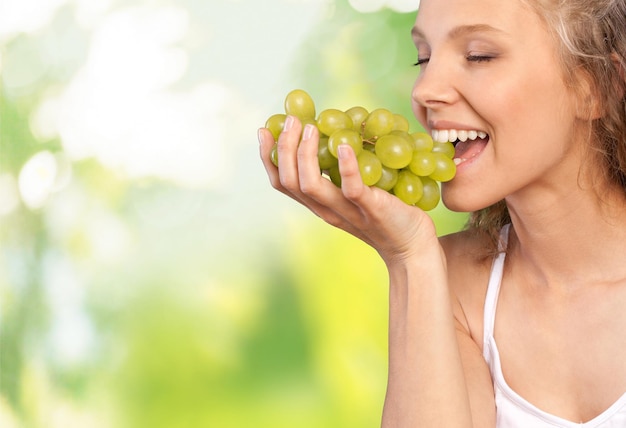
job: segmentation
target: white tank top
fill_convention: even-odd
[[[626,428],[626,393],[604,412],[586,423],[575,423],[542,411],[524,399],[509,387],[503,375],[498,351],[493,334],[494,329],[496,309],[503,271],[510,224],[502,229],[500,239],[500,251],[493,263],[486,298],[484,310],[484,332],[483,355],[489,366],[494,385],[497,414],[497,428],[545,428],[552,427],[575,428]]]

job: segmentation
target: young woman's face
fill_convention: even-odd
[[[413,109],[418,120],[438,140],[466,139],[456,145],[457,176],[443,186],[443,200],[449,208],[460,211],[472,211],[483,208],[511,195],[555,195],[575,183],[580,164],[580,150],[575,149],[573,125],[578,117],[575,96],[566,88],[558,58],[556,42],[536,13],[520,0],[422,0],[413,33],[421,67],[413,92]]]

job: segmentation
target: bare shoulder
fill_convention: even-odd
[[[468,231],[461,231],[440,238],[440,243],[446,255],[449,285],[455,313],[457,320],[470,334],[477,343],[482,343],[483,309],[492,260],[488,253],[489,243],[487,237]]]

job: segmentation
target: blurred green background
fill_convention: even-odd
[[[258,157],[256,131],[272,113],[281,112],[285,93],[299,86],[311,92],[319,108],[385,107],[412,118],[409,104],[416,54],[409,35],[418,1],[396,0],[3,0],[0,4],[0,426],[4,428],[213,427],[378,427],[386,379],[387,280],[384,267],[372,249],[326,224],[270,187]],[[466,217],[438,208],[432,213],[441,234],[460,229]]]

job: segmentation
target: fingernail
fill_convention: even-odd
[[[340,144],[337,148],[338,158],[344,158],[347,156],[348,152],[349,149],[347,144]]]
[[[311,138],[313,131],[313,125],[311,124],[307,124],[304,129],[302,138],[303,140],[307,140],[310,138]]]
[[[263,135],[262,128],[259,128],[257,132],[257,135],[259,143],[260,145],[263,141]]]
[[[294,122],[294,118],[290,115],[286,117],[285,122],[283,127],[283,131],[287,131],[292,128]]]

